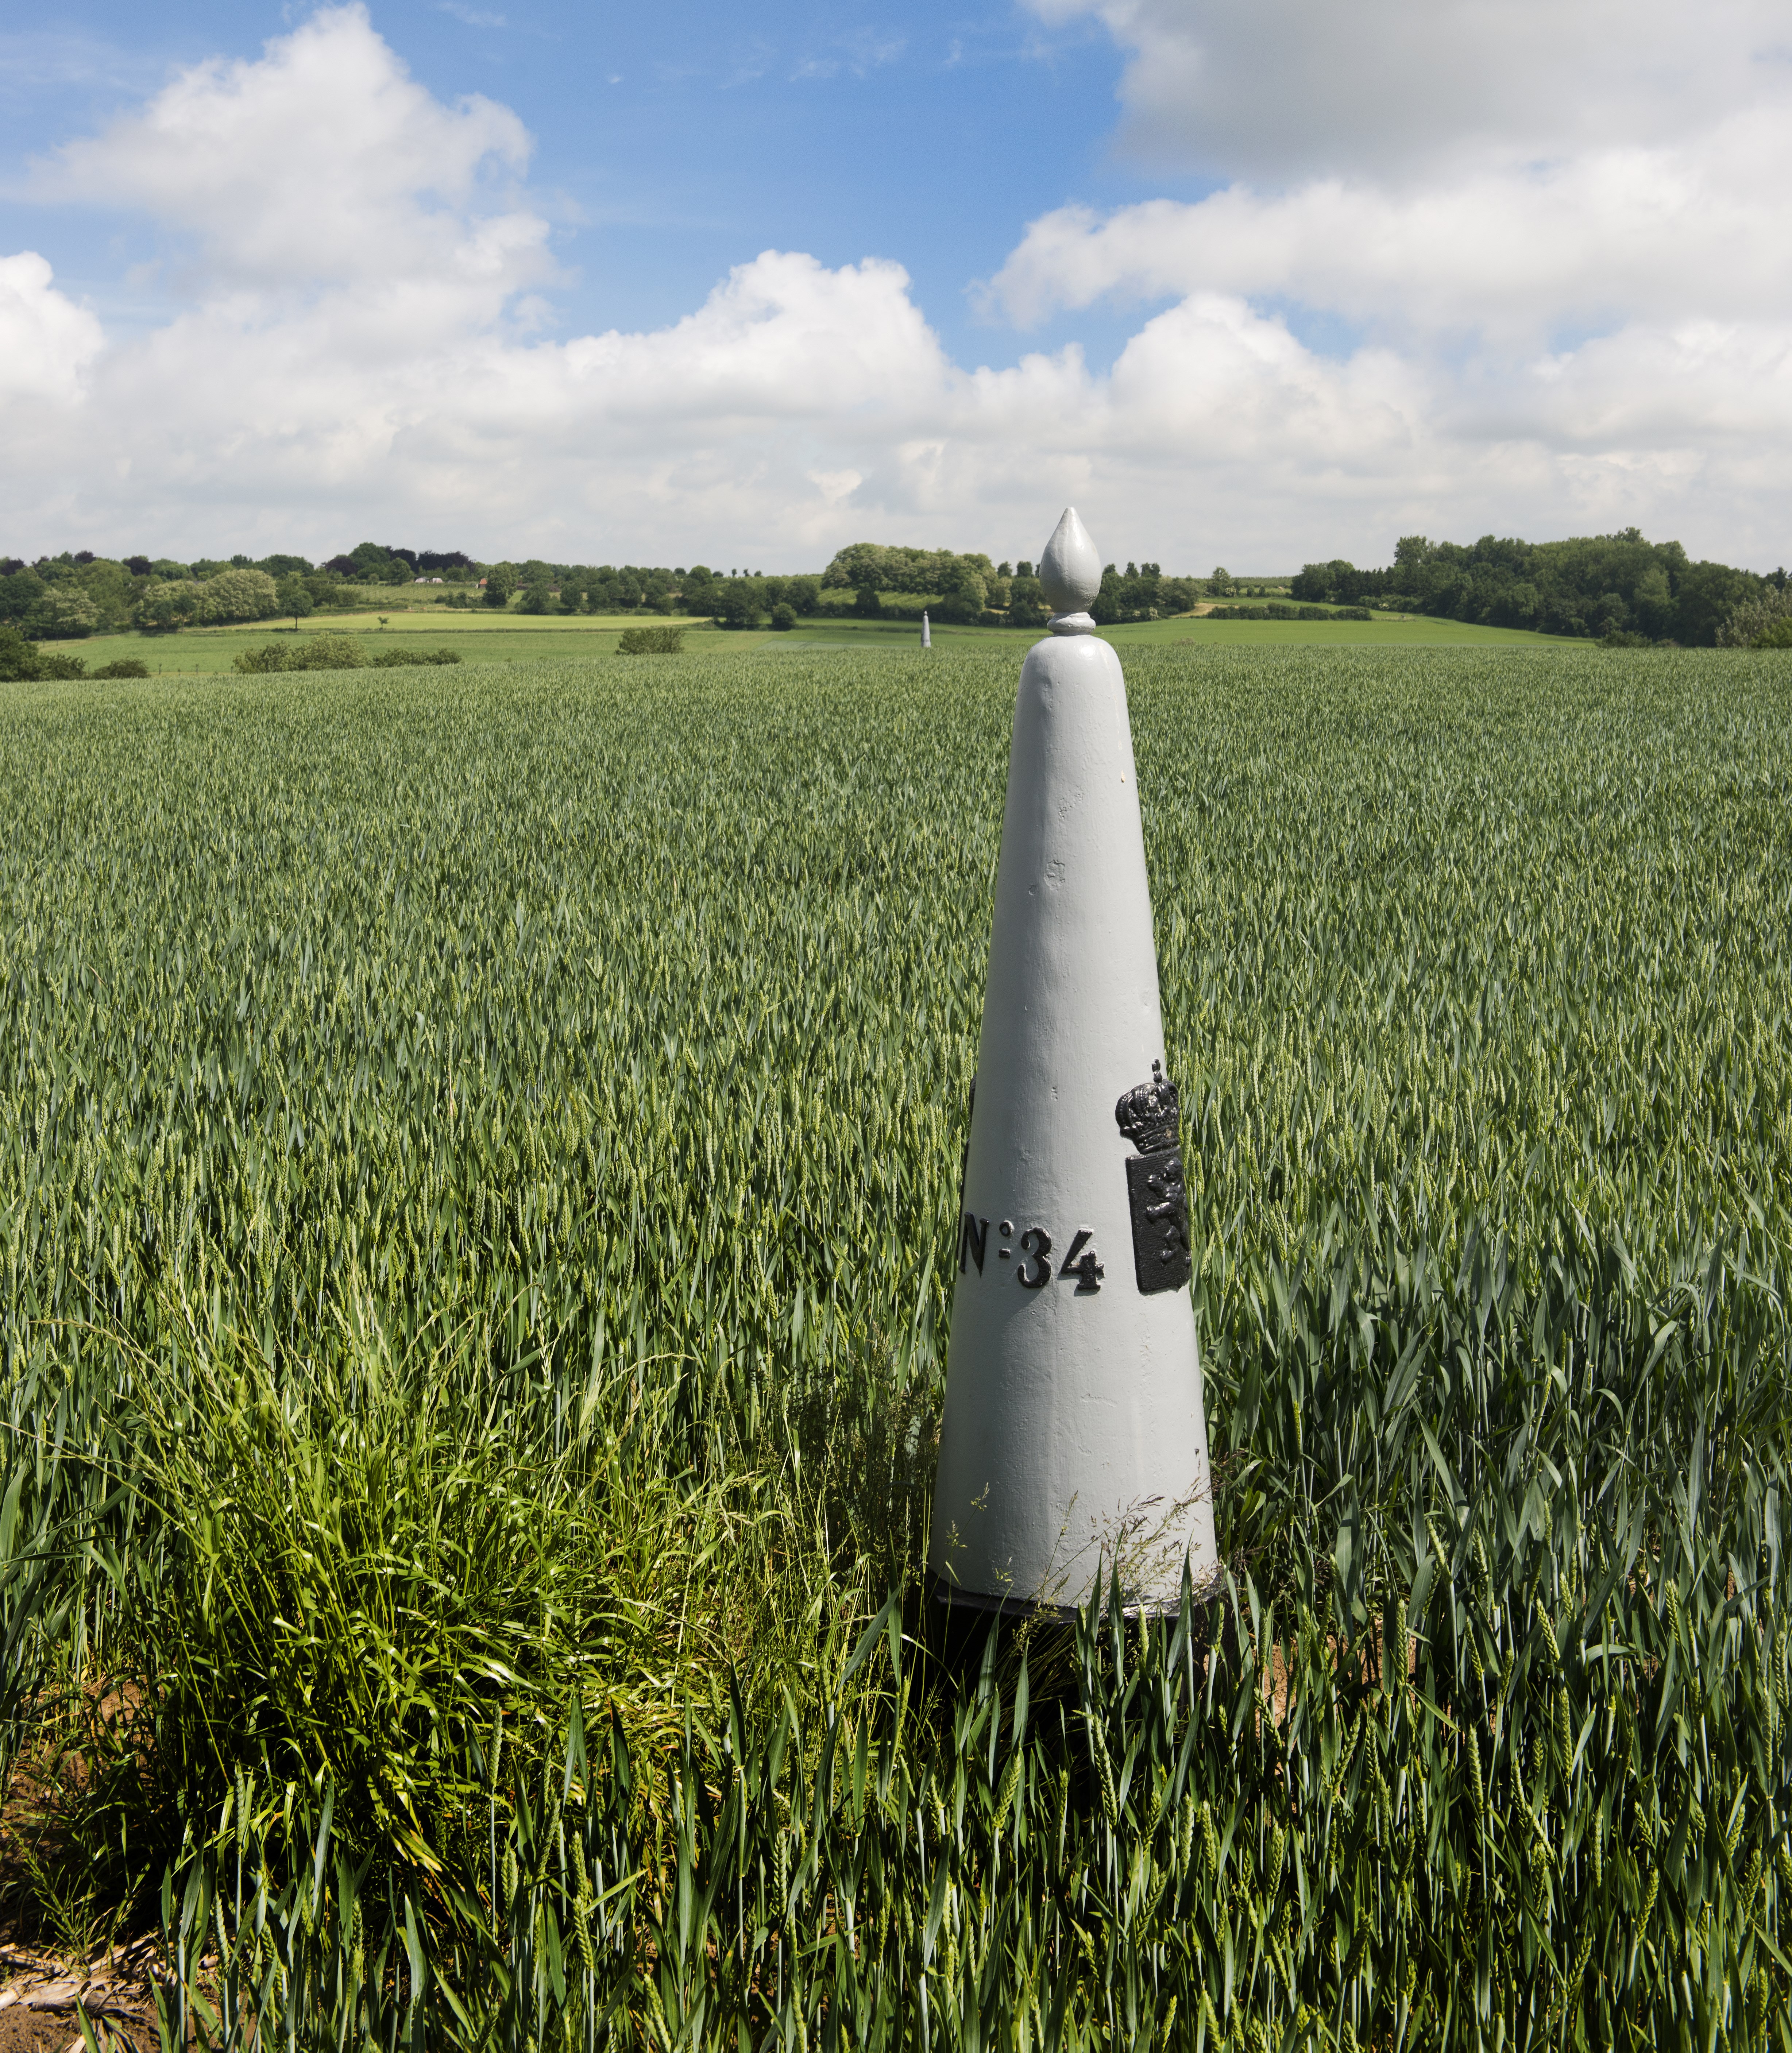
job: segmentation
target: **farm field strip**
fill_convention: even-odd
[[[297,639],[342,632],[375,642],[411,637],[464,647],[466,658],[517,662],[553,657],[608,659],[625,629],[658,620],[654,615],[530,615],[407,603],[401,599],[383,609],[314,614],[297,632]],[[1120,626],[1102,631],[1120,647],[1177,646],[1194,651],[1233,648],[1438,649],[1499,648],[1523,654],[1586,646],[1518,630],[1391,614],[1371,622],[1231,622],[1181,617]],[[96,635],[69,646],[93,668],[120,657],[139,657],[159,676],[198,675],[229,670],[238,651],[293,638],[292,623],[276,620],[230,627],[192,629],[167,635],[133,632]],[[842,611],[843,617],[809,616],[788,632],[718,630],[710,621],[673,617],[669,622],[687,634],[693,653],[713,647],[712,636],[737,646],[914,650],[918,646],[918,622],[857,620]],[[933,623],[936,647],[1009,651],[1015,661],[1038,637],[1035,630]]]
[[[428,1902],[436,1975],[493,2004],[504,2043],[658,2014],[701,2044],[860,2016],[864,2043],[914,2043],[921,2014],[1068,2016],[1081,2043],[1222,2039],[1268,2019],[1287,2044],[1474,2043],[1473,2017],[1538,2045],[1559,2024],[1638,2046],[1664,2018],[1714,2019],[1740,2045],[1792,2002],[1777,1953],[1792,1867],[1792,1791],[1778,1739],[1792,1678],[1780,1517],[1792,1445],[1786,1303],[1792,1229],[1792,661],[1715,653],[1355,649],[1131,646],[1126,653],[1173,1074],[1180,1084],[1230,1625],[1204,1670],[1188,1619],[1134,1645],[1114,1615],[1034,1656],[1032,1723],[1012,1662],[935,1717],[916,1696],[917,1588],[1016,662],[1006,646],[882,651],[716,634],[679,658],[0,688],[0,1674],[8,1745],[57,1702],[76,1732],[92,1677],[131,1676],[155,1717],[65,1790],[56,1832],[88,1890],[179,1876],[178,1918],[221,1916],[233,1849],[250,1852],[263,1893],[224,1947],[251,1988],[338,2007],[376,2037],[426,1997],[432,2033],[461,2032],[428,1979],[366,1965]],[[1279,1674],[1283,1723],[1249,1712]],[[362,1859],[397,1892],[356,1896]]]
[[[961,1097],[973,1054],[1012,683],[1005,657],[879,662],[874,697],[853,691],[852,657],[819,650],[780,666],[773,706],[753,644],[731,639],[716,654],[584,669],[285,681],[12,688],[4,714],[15,834],[1,872],[11,1109],[25,1132],[53,1104],[46,1163],[85,1134],[84,1187],[102,1219],[160,1149],[228,1190],[277,1105],[281,1146],[254,1173],[295,1194],[404,1147],[455,1179],[477,1178],[490,1129],[600,1093],[613,1164],[578,1209],[582,1249],[611,1238],[629,1159],[660,1160],[683,1191],[698,1133],[744,1237],[791,1176],[850,1204],[842,1228],[906,1254],[900,1301],[947,1223]],[[1294,1256],[1335,1207],[1432,1231],[1483,1215],[1533,1247],[1566,1207],[1662,1248],[1692,1245],[1755,1202],[1778,1240],[1792,1191],[1782,1040],[1792,1003],[1792,894],[1781,670],[1716,658],[1448,663],[1236,658],[1209,665],[1140,650],[1130,671],[1172,1061],[1202,1135],[1197,1173],[1216,1249]],[[592,1048],[658,1048],[662,1058],[632,1104]],[[674,1052],[731,1089],[698,1124]],[[798,1125],[775,1145],[748,1107],[782,1103]],[[1688,676],[1737,694],[1709,715],[1685,704]],[[814,1279],[801,1266],[768,1276],[772,1304]]]

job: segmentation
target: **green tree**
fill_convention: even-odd
[[[1008,617],[1012,626],[1028,629],[1043,628],[1051,617],[1042,587],[1032,575],[1016,574],[1011,582]]]
[[[1717,627],[1715,638],[1717,646],[1736,647],[1774,647],[1788,646],[1783,637],[1792,634],[1792,592],[1767,583],[1759,595],[1736,606]]]
[[[77,571],[77,583],[95,607],[98,626],[102,630],[120,628],[128,623],[135,595],[135,581],[123,563],[97,557]]]
[[[859,586],[855,596],[853,609],[855,616],[874,618],[881,616],[882,608],[878,588],[874,583],[867,583]]]
[[[153,582],[138,600],[136,612],[137,624],[147,631],[171,633],[193,623],[197,615],[198,586],[188,580],[164,579]]]
[[[303,578],[296,575],[289,575],[281,580],[277,588],[277,601],[281,615],[291,614],[296,632],[301,619],[309,617],[314,610],[315,603],[310,590]]]
[[[1688,646],[1711,646],[1715,643],[1718,628],[1735,609],[1750,598],[1763,582],[1743,571],[1708,560],[1691,563],[1675,582],[1672,630],[1674,638]]]
[[[719,626],[731,629],[748,629],[758,625],[764,613],[764,593],[759,581],[749,576],[729,579],[714,589],[715,606],[713,615]]]
[[[40,639],[61,640],[83,638],[92,633],[98,622],[98,612],[92,602],[77,584],[69,583],[49,586],[27,624]]]
[[[821,583],[829,588],[878,589],[882,583],[882,564],[890,552],[882,545],[868,543],[851,545],[836,552],[823,575]]]
[[[275,581],[264,571],[251,568],[227,569],[202,582],[196,589],[196,618],[205,625],[227,625],[277,617],[285,610]]]
[[[1640,629],[1652,638],[1660,638],[1667,634],[1672,609],[1672,590],[1665,567],[1659,562],[1651,562],[1636,580],[1631,595],[1631,606]]]
[[[507,606],[517,588],[517,579],[515,567],[507,561],[489,567],[482,602],[488,606],[501,609]]]
[[[1222,566],[1216,567],[1207,582],[1208,594],[1214,597],[1229,597],[1234,595],[1236,586],[1232,574]]]
[[[42,650],[10,625],[0,624],[0,681],[81,678],[85,673],[84,662],[79,658]]]
[[[409,563],[385,546],[364,541],[348,553],[357,568],[353,574],[363,583],[395,585],[411,583],[415,574]]]
[[[33,615],[48,588],[43,579],[30,569],[21,568],[0,578],[0,621],[23,621]]]
[[[1397,591],[1417,594],[1421,588],[1425,571],[1434,554],[1434,545],[1425,536],[1417,535],[1399,538],[1395,546],[1393,581]]]
[[[942,595],[938,616],[943,620],[961,622],[973,622],[980,618],[988,597],[986,577],[975,567],[975,559],[960,555],[944,566],[938,587]]]
[[[789,631],[797,626],[797,615],[793,607],[786,601],[780,601],[772,607],[770,619],[771,626],[776,631]]]
[[[0,681],[35,681],[39,676],[38,649],[10,622],[0,622]]]
[[[552,611],[554,606],[553,590],[544,576],[536,576],[525,584],[520,608],[521,611],[532,614],[544,614]]]

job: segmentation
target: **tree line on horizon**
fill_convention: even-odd
[[[140,555],[109,559],[88,551],[0,561],[0,623],[37,640],[64,640],[133,627],[153,633],[290,617],[297,622],[322,608],[364,606],[377,588],[442,583],[441,603],[541,614],[641,612],[713,618],[722,627],[793,626],[799,619],[839,610],[833,595],[850,590],[855,614],[918,619],[925,603],[940,621],[1043,626],[1049,611],[1030,563],[994,562],[986,554],[860,544],[840,551],[822,572],[783,576],[739,568],[558,563],[537,559],[481,563],[462,552],[429,552],[367,543],[315,565],[296,554],[183,561]],[[1092,611],[1102,625],[1187,610],[1203,594],[1201,580],[1164,578],[1157,564],[1110,566]]]
[[[184,626],[238,624],[291,615],[297,620],[329,605],[365,605],[369,586],[409,586],[419,579],[455,583],[477,581],[477,565],[462,552],[419,552],[367,544],[315,566],[303,555],[285,553],[187,562],[136,555],[113,559],[85,550],[27,562],[16,557],[0,559],[0,624],[37,640],[64,640],[132,628],[171,632]]]
[[[1786,570],[1762,575],[1708,560],[1693,561],[1679,542],[1650,543],[1633,527],[1616,534],[1538,544],[1487,535],[1468,547],[1411,535],[1398,540],[1390,566],[1362,571],[1344,559],[1305,565],[1290,587],[1295,599],[1336,604],[1376,603],[1386,609],[1621,645],[1711,646],[1735,638],[1738,628],[1759,617],[1747,639],[1778,634],[1774,621],[1792,617]],[[1766,646],[1792,646],[1792,626],[1783,639]]]
[[[367,542],[317,563],[290,553],[186,562],[140,555],[111,559],[88,551],[0,561],[0,626],[38,641],[65,640],[133,627],[151,633],[291,617],[294,624],[320,610],[366,606],[375,588],[441,583],[438,603],[542,614],[639,613],[713,618],[723,627],[786,626],[842,609],[839,595],[848,592],[856,616],[918,620],[924,606],[940,622],[1043,627],[1050,612],[1032,563],[996,561],[985,554],[860,542],[839,550],[821,572],[781,575],[736,568],[561,564],[538,559],[482,563],[462,551],[424,551]],[[1487,536],[1470,546],[1402,536],[1388,567],[1363,570],[1343,559],[1307,563],[1287,586],[1244,586],[1221,566],[1207,577],[1165,575],[1156,563],[1107,564],[1091,614],[1103,626],[1185,614],[1201,603],[1281,591],[1310,606],[1363,606],[1622,644],[1792,646],[1792,591],[1784,568],[1765,575],[1688,555],[1679,543],[1651,544],[1633,527],[1615,535],[1538,544]]]

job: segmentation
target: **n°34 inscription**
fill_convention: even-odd
[[[1028,1225],[1016,1235],[1013,1220],[999,1222],[999,1239],[993,1253],[997,1262],[1012,1262],[1021,1288],[1039,1290],[1053,1280],[1054,1240],[1049,1231],[1039,1225]],[[1098,1292],[1106,1271],[1093,1245],[1093,1230],[1084,1226],[1076,1230],[1055,1274],[1059,1280],[1073,1281],[1078,1296]],[[990,1220],[965,1212],[962,1215],[958,1253],[960,1274],[967,1274],[973,1265],[980,1276],[990,1256]]]

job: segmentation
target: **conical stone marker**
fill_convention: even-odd
[[[979,1056],[963,1173],[945,1409],[929,1553],[938,1591],[957,1604],[1070,1607],[1118,1567],[1127,1603],[1152,1611],[1176,1607],[1185,1557],[1198,1591],[1217,1571],[1176,1089],[1166,1077],[1153,922],[1124,681],[1118,658],[1085,610],[1101,586],[1099,557],[1074,509],[1066,509],[1039,568],[1053,611],[1050,635],[1027,654],[1016,709]]]

